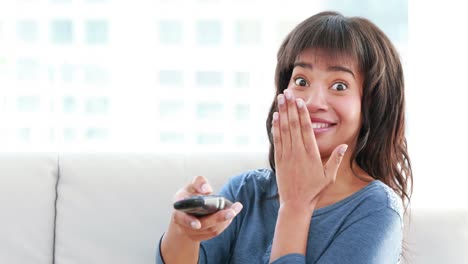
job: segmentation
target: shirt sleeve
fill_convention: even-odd
[[[402,221],[400,216],[397,212],[390,208],[384,208],[369,215],[357,220],[346,227],[340,232],[317,262],[319,264],[325,264],[340,263],[344,264],[359,263],[365,264],[369,263],[394,264],[399,263],[401,253],[403,232],[402,231]]]
[[[165,264],[165,263],[162,257],[161,250],[161,245],[162,239],[164,235],[162,235],[160,240],[158,244],[157,252],[156,253],[156,264]]]

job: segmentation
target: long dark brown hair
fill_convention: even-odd
[[[302,22],[287,35],[278,52],[275,76],[276,93],[266,121],[267,130],[270,143],[269,156],[270,167],[275,171],[274,148],[271,131],[272,114],[277,111],[276,96],[284,91],[288,86],[293,70],[293,65],[299,54],[306,49],[311,48],[323,50],[332,56],[346,57],[354,59],[364,77],[361,111],[362,115],[362,124],[358,137],[356,147],[352,154],[350,164],[355,176],[359,177],[354,169],[354,162],[371,176],[383,182],[392,188],[400,197],[406,209],[409,204],[413,186],[413,179],[410,159],[408,154],[405,133],[405,109],[404,80],[402,66],[396,49],[384,33],[375,25],[367,19],[358,17],[347,17],[335,12],[322,12],[311,17]]]

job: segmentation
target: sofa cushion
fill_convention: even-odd
[[[404,244],[406,249],[405,252],[406,260],[402,263],[415,264],[413,263],[436,264],[442,263],[459,264],[468,263],[468,209],[458,208],[460,209],[414,208],[411,211],[411,217],[406,219],[405,223],[406,233],[406,238]]]
[[[53,260],[53,247],[56,188],[57,172],[57,154],[10,154],[0,154],[0,209],[1,213],[0,220],[0,263],[9,263],[13,264],[20,263],[51,264]]]

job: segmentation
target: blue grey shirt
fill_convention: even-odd
[[[403,209],[401,201],[394,191],[379,180],[374,180],[361,190],[342,200],[332,205],[317,209],[313,213],[309,230],[306,255],[296,254],[288,254],[274,261],[274,264],[332,263],[337,264],[356,263],[363,264],[370,263],[374,264],[399,263],[402,245]],[[219,264],[230,263],[236,264],[255,263],[269,263],[271,249],[279,206],[277,195],[278,191],[274,173],[266,168],[247,172],[232,178],[222,189],[220,194],[233,201],[240,201],[243,205],[243,209],[226,230],[216,237],[201,243],[199,263]],[[164,263],[158,249],[155,263]]]

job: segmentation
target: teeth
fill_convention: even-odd
[[[328,123],[312,123],[312,128],[315,129],[330,127],[331,125]]]

